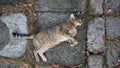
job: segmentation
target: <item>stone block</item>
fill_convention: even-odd
[[[108,68],[117,68],[115,67],[114,67],[117,62],[118,59],[120,55],[120,42],[106,41],[106,46],[108,47],[106,53],[106,58],[107,62],[106,63],[108,64]]]
[[[105,26],[104,28],[105,20],[102,18],[94,18],[96,19],[92,20],[88,26],[87,35],[87,50],[91,52],[104,52],[105,50],[105,45],[103,37],[105,36]]]
[[[120,11],[120,0],[105,0],[105,9],[107,10],[112,9],[112,13],[110,14],[114,15],[117,14],[116,13]],[[114,14],[114,13],[115,13],[115,14]]]
[[[78,11],[85,10],[86,0],[35,0],[36,8],[37,11]]]
[[[88,61],[88,68],[103,68],[104,62],[104,57],[100,55],[90,55],[88,58],[87,63]]]
[[[8,40],[10,41],[6,42],[6,46],[5,44],[0,44],[0,46],[5,45],[5,47],[0,50],[0,56],[12,58],[15,57],[21,57],[24,53],[26,49],[27,41],[25,40],[21,40],[14,37],[13,37],[12,33],[15,32],[27,34],[28,33],[27,26],[27,20],[26,16],[21,13],[14,13],[16,14],[11,14],[7,16],[4,16],[0,18],[1,21],[7,25],[5,26],[9,29],[7,30],[8,32],[7,33],[3,35],[4,34],[0,33],[1,35],[0,36],[2,36],[6,37],[6,39],[9,38]],[[6,30],[4,28],[6,27],[0,29]],[[5,40],[4,41],[6,40],[4,39],[3,39],[1,41]],[[9,35],[6,35],[7,34]],[[4,36],[5,35],[7,36]],[[8,37],[9,36],[11,37]]]
[[[103,0],[90,0],[90,8],[92,9],[89,9],[93,11],[97,14],[102,14],[103,13],[103,9],[102,5],[103,7],[102,3],[103,5]]]
[[[3,23],[0,19],[0,50],[4,49],[4,48],[8,43],[10,38],[9,29],[5,23]]]
[[[120,17],[118,17],[108,16],[110,17],[106,17],[106,32],[108,37],[112,38],[116,38],[120,39]]]

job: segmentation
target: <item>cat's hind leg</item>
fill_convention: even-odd
[[[35,51],[33,51],[36,61],[37,62],[39,62],[40,61],[38,53]]]
[[[46,62],[47,60],[47,59],[43,53],[39,53],[39,54],[42,59],[42,60]]]
[[[40,61],[39,56],[43,59],[42,60],[46,62],[47,60],[47,59],[43,53],[47,50],[44,49],[42,48],[37,51],[34,51],[34,55],[37,62],[39,62]]]

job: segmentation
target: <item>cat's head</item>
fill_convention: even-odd
[[[77,27],[77,26],[82,25],[82,21],[80,17],[78,16],[80,15],[71,14],[70,16],[70,20],[69,21],[74,25]]]

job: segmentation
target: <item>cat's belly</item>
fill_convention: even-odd
[[[45,46],[51,48],[61,43],[62,42],[67,40],[69,38],[62,36],[54,36],[55,38],[48,41],[47,40]]]

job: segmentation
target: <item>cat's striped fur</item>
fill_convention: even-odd
[[[15,37],[19,37],[19,35],[21,39],[31,39],[33,40],[34,52],[33,50],[34,54],[35,57],[37,62],[39,62],[39,56],[41,57],[43,61],[47,61],[47,59],[44,55],[43,53],[49,49],[55,46],[61,42],[66,41],[70,42],[70,46],[74,46],[78,44],[78,43],[75,39],[74,37],[77,33],[77,26],[82,24],[81,19],[76,18],[74,14],[72,14],[71,13],[70,18],[67,23],[63,23],[52,27],[48,29],[46,29],[36,34],[29,35],[25,35],[13,33],[13,34]]]

